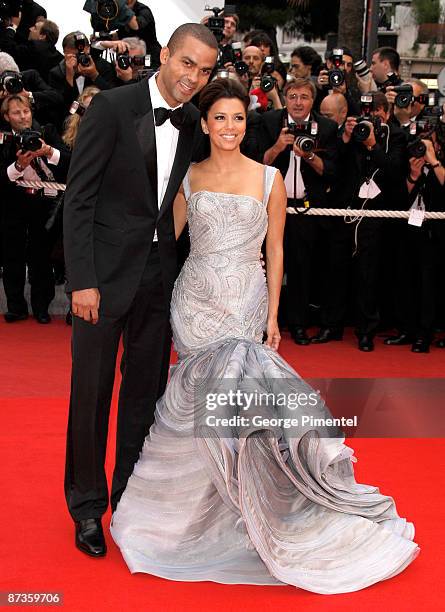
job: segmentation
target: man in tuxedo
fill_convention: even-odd
[[[279,169],[285,181],[288,198],[288,206],[298,208],[305,206],[306,201],[311,206],[325,207],[328,202],[328,193],[335,177],[336,169],[337,126],[335,122],[320,115],[313,110],[316,93],[315,85],[310,77],[301,77],[287,83],[283,91],[286,105],[285,109],[266,112],[262,117],[261,143],[264,153],[263,162]],[[285,258],[287,277],[287,319],[289,329],[295,342],[300,345],[308,345],[310,341],[305,330],[309,327],[309,308],[314,269],[317,253],[316,247],[320,234],[320,229],[324,223],[321,218],[302,214],[288,215],[285,232]],[[307,153],[295,144],[295,136],[289,133],[289,125],[293,123],[301,124],[311,122],[317,126],[316,148]]]
[[[68,431],[65,488],[68,507],[76,525],[76,546],[93,557],[103,556],[107,551],[100,521],[109,501],[104,465],[109,413],[119,341],[123,338],[124,353],[121,362],[122,379],[119,397],[116,454],[111,494],[111,507],[114,512],[153,421],[156,401],[163,392],[167,379],[171,341],[169,322],[169,304],[177,270],[176,245],[172,209],[173,201],[191,161],[195,146],[201,143],[199,112],[187,102],[206,85],[217,59],[217,43],[209,29],[200,24],[184,24],[174,32],[167,46],[161,49],[161,71],[147,80],[96,95],[80,125],[68,180],[64,213],[64,233],[68,288],[72,298],[73,326],[72,351],[72,382]]]

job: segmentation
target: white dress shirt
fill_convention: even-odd
[[[10,181],[14,182],[21,179],[32,181],[40,181],[41,179],[31,165],[27,166],[23,171],[18,171],[13,162],[7,169],[7,174]],[[56,166],[59,164],[60,158],[60,151],[53,147],[53,155],[49,158],[45,158],[47,163]]]
[[[155,126],[155,134],[157,157],[158,204],[159,209],[160,208],[168,185],[178,143],[179,132],[171,123],[169,118],[160,126]],[[155,108],[162,107],[173,110],[164,99],[159,91],[156,80],[157,73],[149,79],[149,88],[153,110],[153,114]],[[178,108],[183,105],[179,105],[174,108]]]
[[[305,195],[305,187],[301,171],[301,157],[296,155],[291,150],[289,167],[284,181],[288,198],[304,199]],[[296,182],[295,197],[294,194],[294,169],[296,165]],[[288,125],[296,123],[289,114],[288,117]],[[310,115],[305,118],[305,121],[309,121]]]

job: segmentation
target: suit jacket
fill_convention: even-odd
[[[324,167],[323,175],[319,175],[306,163],[301,163],[301,172],[311,206],[325,206],[327,198],[331,183],[335,180],[337,159],[337,124],[333,121],[322,116],[312,110],[310,118],[318,123],[318,137],[317,154],[323,159]],[[283,125],[283,119],[288,113],[287,109],[268,111],[262,115],[261,133],[260,138],[262,155],[276,143]],[[272,165],[279,169],[284,179],[289,168],[290,158],[290,147],[277,156]]]
[[[173,201],[192,159],[194,143],[202,143],[198,110],[190,104],[183,105],[187,120],[180,130],[177,149],[167,189],[160,208],[158,210],[156,148],[153,112],[147,79],[137,84],[114,89],[95,96],[81,123],[73,153],[65,199],[64,218],[64,236],[68,291],[98,287],[101,294],[101,312],[115,316],[123,314],[130,305],[138,287],[153,241],[155,228],[157,232],[165,296],[169,301],[177,273],[176,245],[172,209]]]
[[[145,41],[147,48],[147,54],[151,54],[151,68],[158,68],[160,64],[160,54],[161,46],[157,39],[155,22],[153,14],[149,7],[140,2],[137,1],[132,8],[137,20],[139,28],[135,33],[128,25],[118,29],[118,33],[119,39],[136,36]]]
[[[16,39],[15,33],[12,28],[5,28],[0,33],[0,48],[11,55],[15,60],[21,70],[35,69],[45,81],[48,81],[49,71],[59,63],[63,59],[63,55],[56,49],[56,47],[45,40],[30,40],[23,43]]]

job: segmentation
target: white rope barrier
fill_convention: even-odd
[[[43,188],[55,189],[59,191],[66,191],[66,185],[64,184],[48,181],[36,181],[24,180],[16,181],[16,185],[20,187],[36,189],[45,189]]]
[[[295,214],[304,213],[309,215],[322,216],[361,217],[388,218],[403,218],[408,219],[410,216],[410,211],[396,211],[357,209],[311,208],[299,208],[287,207],[287,214]],[[59,191],[66,191],[66,185],[60,183],[45,181],[18,180],[15,185],[26,188],[40,189],[44,188],[55,189]],[[425,211],[425,219],[440,220],[445,219],[445,212],[437,212]]]
[[[293,214],[304,213],[309,215],[324,216],[361,217],[388,218],[404,218],[408,219],[410,216],[410,211],[390,211],[380,210],[358,209],[345,209],[323,208],[299,208],[287,207],[287,214]],[[445,219],[445,212],[437,212],[425,211],[425,219],[431,219],[438,220]]]

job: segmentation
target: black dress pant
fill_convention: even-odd
[[[307,327],[311,324],[309,307],[314,293],[314,280],[321,302],[321,326],[337,329],[343,328],[347,307],[351,254],[349,229],[342,218],[301,215],[287,215],[285,234],[285,266],[287,278],[287,318],[289,328]]]
[[[415,337],[430,340],[432,336],[435,318],[435,241],[436,237],[434,223],[442,223],[439,221],[425,222],[421,228],[405,224],[399,231],[396,244],[397,248],[396,255],[397,259],[396,304],[397,325],[400,330]]]
[[[28,265],[29,280],[31,287],[31,305],[34,313],[46,312],[55,295],[54,280],[50,258],[51,241],[45,226],[48,215],[48,200],[39,196],[26,195],[22,190],[17,190],[17,197],[9,198],[3,204],[2,222],[3,228],[3,280],[8,310],[13,313],[24,314],[28,312],[27,303],[24,296],[24,290],[26,278],[26,265]]]
[[[101,517],[106,511],[109,500],[107,481],[104,467],[107,442],[109,415],[119,342],[122,336],[124,350],[120,366],[122,377],[119,395],[115,465],[111,491],[111,506],[114,511],[127,483],[154,418],[156,401],[163,394],[167,380],[171,342],[169,319],[169,304],[164,295],[157,244],[150,253],[142,280],[128,312],[118,318],[100,315],[98,323],[94,325],[74,316],[72,342],[72,375],[66,458],[65,491],[68,508],[74,520]]]
[[[377,218],[369,218],[363,217],[357,228],[357,251],[355,257],[356,287],[357,317],[356,333],[360,335],[364,334],[373,335],[380,322],[380,312],[379,308],[380,298],[382,251],[382,230],[385,219]]]

